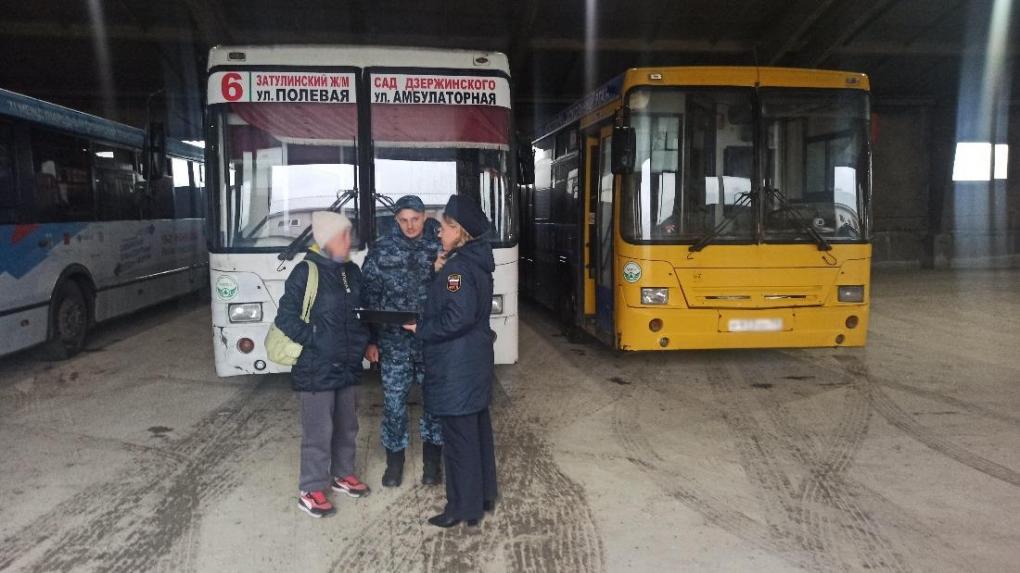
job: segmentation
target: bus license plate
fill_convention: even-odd
[[[728,323],[728,330],[731,332],[774,332],[783,330],[783,319],[779,318],[760,318],[758,319],[730,319]]]

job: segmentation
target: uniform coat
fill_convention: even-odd
[[[493,287],[494,258],[489,240],[484,236],[469,242],[448,254],[444,267],[434,275],[430,288],[428,303],[417,327],[417,337],[423,341],[425,362],[424,407],[430,414],[438,416],[457,416],[477,413],[489,408],[494,374],[493,332],[489,325]]]
[[[275,324],[293,341],[304,347],[292,371],[292,386],[295,391],[316,392],[342,389],[358,382],[362,366],[362,358],[369,339],[369,331],[354,315],[353,309],[361,305],[362,287],[362,275],[358,266],[352,262],[338,263],[319,254],[315,247],[306,254],[305,261],[317,265],[319,272],[318,292],[310,314],[311,323],[306,323],[300,318],[309,268],[304,264],[297,264],[286,281],[284,294],[281,298]]]

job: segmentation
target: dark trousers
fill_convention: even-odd
[[[480,519],[483,513],[483,501],[496,501],[498,493],[496,479],[496,469],[490,411],[486,409],[478,413],[460,416],[445,416],[441,418],[444,447],[443,454],[446,471],[446,481],[447,504],[444,513],[453,518],[463,520]]]

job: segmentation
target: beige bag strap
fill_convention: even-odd
[[[305,323],[310,323],[310,314],[316,298],[318,289],[319,275],[318,269],[316,264],[308,261],[304,261],[308,268],[308,276],[304,296],[301,318]]]

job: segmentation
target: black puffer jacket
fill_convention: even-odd
[[[352,262],[341,264],[326,258],[313,249],[306,254],[305,260],[318,266],[319,274],[318,291],[311,313],[311,324],[303,322],[300,317],[308,275],[308,266],[303,263],[296,265],[287,279],[275,323],[290,339],[304,346],[300,356],[292,370],[292,386],[295,391],[323,391],[339,389],[358,382],[362,366],[362,357],[369,338],[369,330],[353,315],[353,309],[361,305],[362,277],[359,267]]]
[[[431,415],[452,416],[476,413],[489,407],[494,375],[494,334],[489,325],[493,287],[492,274],[495,268],[491,245],[486,237],[482,237],[471,241],[449,254],[445,266],[433,277],[424,314],[418,324],[417,335],[424,343],[425,379],[423,386],[424,407]]]

